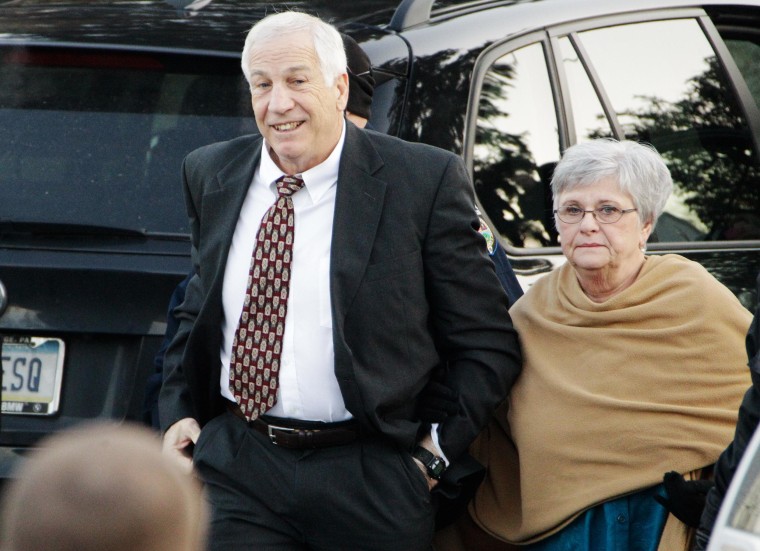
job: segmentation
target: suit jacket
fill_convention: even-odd
[[[349,123],[340,163],[336,195],[330,267],[335,373],[346,405],[365,433],[381,433],[410,450],[416,442],[422,425],[415,417],[417,397],[440,365],[447,365],[444,382],[459,392],[460,411],[441,424],[439,435],[442,449],[451,460],[464,452],[506,393],[519,372],[521,361],[518,342],[507,311],[507,301],[487,254],[475,210],[472,187],[461,158],[442,150],[359,129]],[[192,233],[192,257],[195,273],[188,286],[184,303],[175,311],[181,321],[179,329],[165,356],[165,378],[160,397],[161,426],[164,430],[181,418],[193,417],[202,425],[222,411],[225,404],[219,391],[223,271],[238,216],[261,155],[262,138],[247,136],[210,145],[190,153],[182,165],[186,202]]]

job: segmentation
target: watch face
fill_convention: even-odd
[[[446,464],[442,458],[436,456],[426,449],[421,447],[417,447],[412,455],[417,459],[425,466],[428,476],[438,480],[446,468]]]
[[[427,466],[430,476],[436,479],[440,478],[446,468],[445,463],[441,458],[435,457],[431,463]]]

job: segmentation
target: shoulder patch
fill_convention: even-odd
[[[493,254],[495,246],[495,239],[493,233],[490,228],[483,219],[484,218],[479,218],[480,222],[479,232],[485,239],[489,254]]]

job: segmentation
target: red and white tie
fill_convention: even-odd
[[[246,418],[252,421],[276,404],[281,353],[288,299],[291,261],[294,235],[294,210],[291,196],[303,187],[304,183],[300,176],[282,176],[276,183],[279,197],[262,218],[250,267],[245,299],[236,334],[233,341],[230,371],[230,389]]]

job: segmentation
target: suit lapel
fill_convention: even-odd
[[[333,322],[341,331],[345,314],[355,295],[368,264],[384,203],[386,183],[373,176],[383,165],[382,159],[364,133],[349,122],[339,170],[333,226],[331,258],[331,292],[333,307]],[[230,246],[241,208],[260,158],[262,142],[259,138],[225,166],[216,176],[216,188],[207,191],[203,198],[203,220],[208,229],[205,250],[208,258],[213,258],[216,272],[212,279],[210,294],[220,297],[224,271]]]
[[[382,212],[386,188],[385,182],[372,176],[383,166],[383,161],[365,134],[349,122],[341,160],[337,188],[331,252],[331,293],[333,308],[333,324],[342,333],[343,319],[356,293],[367,266]]]
[[[258,139],[230,162],[216,176],[217,188],[207,192],[203,199],[203,218],[208,227],[206,249],[207,258],[213,258],[213,262],[208,264],[215,266],[215,273],[212,280],[211,292],[220,296],[224,272],[230,247],[241,209],[260,159],[262,141]]]

